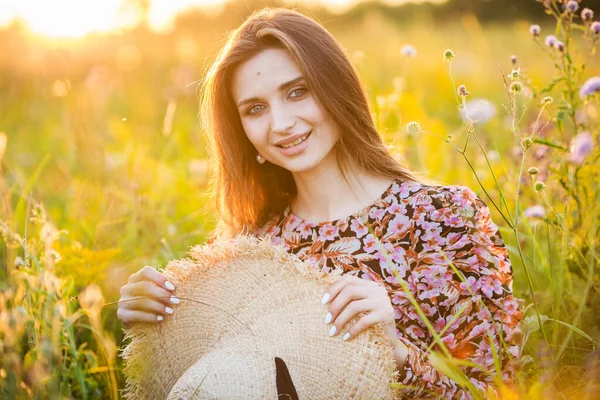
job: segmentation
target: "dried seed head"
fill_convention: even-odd
[[[520,93],[522,90],[522,85],[520,82],[516,81],[515,81],[511,83],[510,87],[510,91],[514,93]]]
[[[515,80],[519,78],[521,75],[519,67],[518,69],[513,69],[509,75],[511,79]]]
[[[531,138],[525,138],[521,141],[523,148],[528,149],[530,148],[533,142]]]
[[[535,184],[535,190],[539,192],[544,190],[545,186],[546,186],[544,182],[538,181],[536,181]]]
[[[529,31],[530,33],[534,38],[539,36],[541,31],[541,29],[539,25],[535,24],[530,26]]]
[[[413,122],[409,122],[406,126],[406,130],[409,135],[413,135],[417,134],[421,132],[421,127],[419,123],[415,121],[411,121]]]
[[[444,60],[445,61],[450,61],[455,57],[454,52],[450,49],[446,49],[443,54]]]
[[[588,8],[584,8],[581,13],[581,17],[584,22],[588,22],[592,20],[594,16],[594,12],[590,9]]]
[[[467,89],[465,85],[460,85],[457,91],[459,96],[464,97],[469,96],[470,94]]]
[[[541,104],[543,105],[547,105],[553,103],[553,98],[550,96],[546,96],[541,100]]]
[[[539,173],[539,169],[535,167],[531,167],[528,169],[528,173],[531,175],[537,175]]]

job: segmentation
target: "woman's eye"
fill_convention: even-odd
[[[291,93],[291,97],[299,97],[306,93],[307,89],[305,88],[296,88],[298,89],[294,89]]]
[[[251,107],[247,110],[246,114],[255,114],[259,112],[262,108],[264,106],[260,105],[256,105]]]

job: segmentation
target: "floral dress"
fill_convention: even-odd
[[[256,236],[270,235],[271,241],[320,269],[330,271],[335,268],[342,268],[344,273],[380,283],[387,289],[395,312],[398,338],[408,347],[408,356],[400,375],[404,397],[470,399],[469,393],[432,366],[426,350],[435,342],[427,324],[437,333],[452,356],[479,365],[461,367],[474,386],[485,393],[491,385],[496,371],[491,339],[501,366],[503,381],[510,381],[514,371],[510,360],[520,356],[520,333],[518,325],[523,315],[522,301],[512,295],[512,269],[505,246],[497,227],[491,220],[489,208],[470,188],[459,186],[433,186],[397,180],[372,204],[345,219],[318,223],[306,221],[292,213],[290,207],[252,234]],[[428,320],[426,324],[410,301],[411,294]],[[440,346],[434,344],[431,349],[440,353]]]

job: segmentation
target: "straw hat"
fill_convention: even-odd
[[[269,238],[260,239],[250,236],[241,235],[232,239],[192,248],[187,259],[171,261],[163,273],[176,287],[176,295],[182,300],[175,313],[159,323],[143,323],[133,326],[125,336],[132,341],[123,351],[127,380],[126,399],[275,399],[279,397],[293,399],[392,399],[396,394],[389,384],[395,382],[397,374],[392,350],[388,343],[382,326],[378,324],[349,341],[343,341],[340,335],[329,337],[329,326],[322,323],[328,307],[319,301],[326,289],[340,274],[339,270],[329,274],[320,272],[279,246],[270,245]],[[349,323],[353,324],[361,317],[356,317]]]

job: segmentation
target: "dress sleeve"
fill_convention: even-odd
[[[408,202],[407,207],[413,214],[404,240],[408,239],[407,268],[402,275],[403,281],[452,356],[479,366],[460,366],[474,387],[484,393],[490,389],[497,374],[494,352],[499,362],[503,382],[511,382],[515,364],[509,361],[520,355],[521,335],[518,324],[523,315],[522,301],[512,295],[512,268],[507,251],[497,227],[491,220],[489,208],[470,188],[456,186],[424,189]],[[401,285],[394,285],[390,293],[395,311],[398,337],[408,348],[408,356],[400,374],[401,392],[405,398],[433,398],[466,399],[471,398],[468,391],[440,372],[430,363],[427,350],[435,339],[413,306]],[[442,353],[440,345],[431,346],[434,351]],[[461,273],[456,273],[451,264]]]

